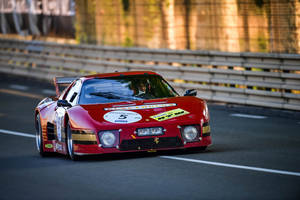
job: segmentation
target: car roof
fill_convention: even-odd
[[[122,76],[139,75],[157,75],[161,76],[160,75],[154,72],[150,71],[130,71],[126,72],[117,72],[111,73],[95,74],[82,77],[83,80],[86,80],[96,78],[104,78],[111,77]]]

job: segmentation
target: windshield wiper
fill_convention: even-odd
[[[102,97],[106,98],[107,99],[112,99],[127,100],[131,100],[135,98],[133,98],[128,96],[124,97],[118,96],[110,92],[96,92],[94,93],[88,93],[91,95]]]

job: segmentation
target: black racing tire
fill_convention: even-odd
[[[194,147],[186,149],[185,150],[190,153],[198,153],[205,152],[205,151],[207,148],[207,146],[203,146],[199,147]]]
[[[207,148],[207,146],[200,146],[202,147],[198,147],[196,148],[200,151],[205,151]]]
[[[42,133],[42,128],[40,120],[40,116],[41,115],[37,114],[36,119],[36,146],[38,151],[40,155],[40,156],[44,157],[49,156],[50,153],[49,152],[45,152],[43,148],[44,144]]]
[[[79,156],[74,154],[74,147],[73,143],[72,134],[69,122],[67,124],[66,135],[66,139],[67,151],[69,156],[71,160],[75,161],[79,160]]]

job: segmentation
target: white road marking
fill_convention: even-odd
[[[35,135],[26,133],[19,132],[6,130],[2,129],[0,129],[0,133],[2,133],[7,134],[20,136],[27,137],[35,138]]]
[[[256,119],[264,119],[268,117],[264,116],[256,115],[251,115],[245,114],[233,113],[235,114],[230,114],[230,116],[237,117],[249,118]]]
[[[55,95],[57,93],[53,90],[45,89],[43,90],[42,91],[43,94]]]
[[[28,90],[29,87],[21,85],[13,84],[12,83],[9,87],[13,89],[21,90],[24,91]]]
[[[241,165],[229,164],[224,163],[207,161],[201,160],[192,159],[184,158],[173,156],[159,156],[162,158],[177,160],[189,162],[199,163],[204,164],[218,166],[233,168],[243,169],[248,170],[264,172],[271,173],[279,174],[296,176],[300,176],[300,172],[292,172],[288,171],[278,170],[264,168],[245,166]]]

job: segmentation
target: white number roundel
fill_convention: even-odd
[[[129,111],[113,111],[109,112],[104,115],[104,119],[109,122],[113,123],[124,124],[133,123],[141,120],[142,118],[143,117],[139,114],[135,112]]]

